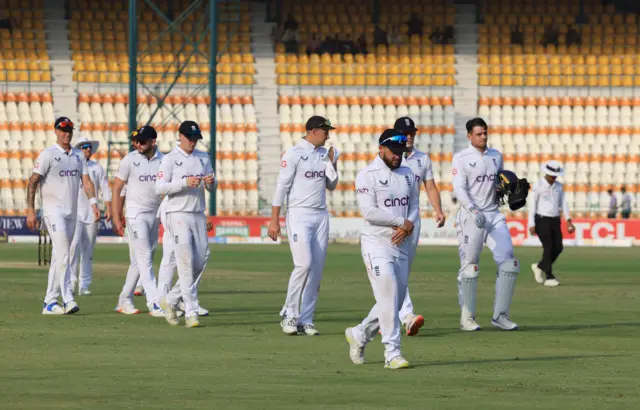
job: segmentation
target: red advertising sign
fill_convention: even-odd
[[[567,232],[566,222],[562,222],[562,231],[564,239],[575,240],[580,243],[585,240],[589,241],[608,240],[623,240],[627,239],[636,240],[640,240],[640,219],[629,219],[625,220],[619,219],[577,219],[572,221],[575,227],[575,231],[572,235]],[[526,219],[508,219],[507,221],[514,244],[522,244],[527,238],[531,236],[529,232]]]

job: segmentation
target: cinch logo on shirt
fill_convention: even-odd
[[[497,174],[492,174],[490,175],[481,175],[477,177],[476,178],[476,182],[484,182],[489,181],[493,182],[496,180],[497,176]]]
[[[64,177],[76,177],[80,176],[80,171],[76,169],[72,170],[62,170],[59,172],[59,176]]]
[[[198,174],[194,175],[188,174],[190,175],[184,175],[180,178],[185,179],[191,177],[199,178],[203,178],[206,176],[203,174]]]
[[[325,178],[325,172],[324,170],[322,171],[309,171],[305,172],[305,177],[309,179],[321,178]]]
[[[369,193],[368,192],[370,191],[366,188],[362,188],[360,189],[356,189],[356,193],[359,194]]]
[[[155,182],[157,178],[156,179],[156,175],[151,175],[147,174],[145,175],[141,175],[138,177],[139,181],[144,182]]]
[[[385,199],[384,204],[387,208],[388,207],[407,206],[409,202],[409,196],[405,196],[401,198],[389,198]]]

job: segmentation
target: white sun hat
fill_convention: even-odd
[[[541,166],[541,171],[546,175],[557,177],[564,176],[564,169],[562,163],[558,161],[554,160],[550,160]]]
[[[76,142],[75,147],[79,149],[80,146],[86,144],[86,143],[90,143],[92,147],[92,152],[94,155],[97,151],[99,146],[99,142],[95,140],[89,140],[88,138],[84,137],[79,137],[77,141]]]

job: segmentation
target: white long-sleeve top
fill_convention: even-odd
[[[535,226],[535,215],[550,217],[559,217],[561,209],[566,220],[571,219],[569,208],[563,189],[563,185],[557,181],[550,185],[543,176],[541,179],[536,182],[530,192],[528,200],[529,209],[528,220],[528,226],[531,227]]]
[[[391,239],[394,232],[393,227],[399,227],[403,225],[406,218],[416,225],[419,219],[419,184],[410,168],[402,166],[392,171],[379,156],[366,167],[359,172],[356,179],[356,196],[361,213],[366,221],[361,234],[362,247],[372,252],[381,251],[396,257],[407,257],[409,244],[406,240],[398,245],[392,244]]]
[[[282,157],[281,167],[272,204],[274,206],[282,206],[286,196],[288,208],[308,208],[326,210],[326,188],[332,191],[336,188],[338,181],[338,175],[328,156],[328,150],[323,147],[316,147],[303,138],[293,147],[288,150]],[[334,157],[334,164],[338,157],[336,150]]]
[[[213,169],[208,153],[195,149],[191,154],[187,154],[182,148],[178,146],[165,156],[161,162],[155,187],[155,191],[158,196],[167,196],[166,213],[179,212],[204,213],[206,208],[205,195],[205,183],[201,182],[198,187],[187,187],[187,177],[194,177],[203,178],[213,174]],[[215,190],[217,183],[217,179],[211,189]]]
[[[488,148],[483,152],[481,152],[473,146],[469,147],[455,154],[452,162],[453,184],[454,193],[462,208],[469,210],[473,208],[483,212],[497,211],[499,205],[496,194],[496,185],[498,172],[503,169],[503,158],[500,152],[492,148]]]
[[[77,216],[78,196],[83,175],[88,174],[81,150],[72,147],[68,152],[57,143],[42,151],[34,163],[33,172],[42,176],[41,188],[42,202],[42,216],[60,216],[68,219],[75,220]]]
[[[415,175],[418,185],[422,185],[426,181],[434,179],[432,163],[428,154],[424,152],[414,149],[410,152],[407,152],[402,158],[402,165],[410,168]],[[420,186],[417,188],[420,189]]]
[[[99,193],[105,202],[111,201],[112,197],[105,171],[101,165],[97,162],[89,159],[88,161],[85,161],[85,167],[88,171],[88,175],[92,182],[95,188],[95,198],[99,198]],[[78,196],[77,221],[80,221],[86,224],[91,224],[95,223],[95,217],[89,203],[89,199],[81,186]]]
[[[159,206],[161,201],[161,197],[155,193],[155,184],[161,161],[164,156],[158,149],[149,160],[145,155],[141,154],[137,151],[133,151],[126,155],[120,163],[116,177],[124,182],[127,186],[127,193],[125,205],[126,214],[127,218],[134,218],[138,213],[145,212],[157,212]]]

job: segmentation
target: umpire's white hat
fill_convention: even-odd
[[[84,137],[80,137],[76,142],[75,147],[78,148],[86,144],[90,144],[91,146],[92,153],[96,153],[98,149],[99,145],[99,141],[93,140],[89,140],[88,138]]]
[[[550,160],[541,166],[541,171],[546,175],[555,177],[559,177],[564,175],[564,169],[562,163],[558,161],[554,160]]]

